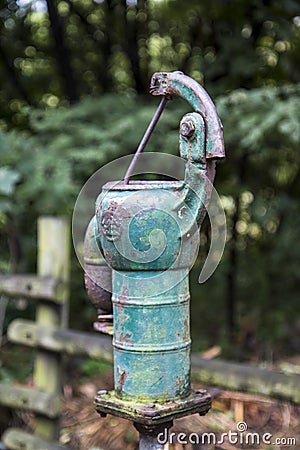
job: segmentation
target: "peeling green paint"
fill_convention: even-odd
[[[196,111],[184,116],[180,125],[180,155],[186,162],[185,180],[181,181],[150,181],[112,182],[105,185],[96,202],[96,221],[95,234],[96,240],[112,270],[112,297],[114,321],[113,345],[114,349],[114,371],[115,391],[111,393],[113,412],[124,411],[131,408],[126,402],[146,404],[152,401],[160,404],[190,398],[190,366],[189,291],[188,274],[198,251],[198,228],[205,214],[205,208],[209,200],[214,177],[215,159],[225,157],[221,125],[213,104],[208,95],[200,85],[180,72],[153,74],[150,92],[155,95],[177,95],[188,101]],[[187,405],[174,407],[189,410]]]

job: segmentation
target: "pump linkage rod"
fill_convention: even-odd
[[[171,97],[167,95],[165,95],[162,99],[149,125],[142,139],[132,160],[128,168],[124,178],[124,184],[129,184],[129,181],[135,165],[139,155],[144,149],[157,123],[168,101]]]

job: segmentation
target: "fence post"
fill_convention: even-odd
[[[70,234],[69,224],[65,218],[43,217],[38,219],[38,242],[37,271],[39,276],[50,276],[58,279],[61,283],[58,295],[62,301],[59,305],[51,302],[41,301],[37,304],[36,313],[36,323],[41,326],[50,329],[66,328],[67,324],[68,310],[69,289],[68,282],[69,282]],[[43,391],[61,396],[63,387],[61,354],[49,351],[43,349],[39,349],[36,356],[34,367],[34,383],[37,388]],[[36,419],[35,434],[47,440],[59,440],[59,418],[53,420],[41,415],[37,415]]]

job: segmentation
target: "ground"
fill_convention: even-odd
[[[176,420],[171,431],[173,433],[169,450],[216,449],[232,450],[243,449],[300,449],[300,406],[269,399],[259,396],[226,391],[218,391],[210,389],[216,394],[211,411],[204,418],[196,415]],[[132,425],[128,421],[110,416],[102,418],[94,411],[93,398],[98,389],[110,389],[112,385],[112,374],[106,372],[106,375],[81,384],[76,390],[66,389],[66,396],[63,421],[62,442],[75,450],[134,450],[138,449],[138,434]],[[238,427],[248,427],[242,433],[236,434]],[[231,430],[232,435],[222,438],[222,433],[229,433]],[[212,433],[208,435],[200,436],[204,433]]]
[[[250,449],[270,450],[291,449],[300,449],[300,406],[260,396],[236,392],[225,391],[207,386],[194,385],[194,389],[206,388],[214,396],[212,409],[206,416],[202,417],[195,415],[174,421],[174,426],[170,431],[173,435],[169,450],[227,450]],[[99,362],[94,366],[91,360],[74,366],[73,359],[71,364],[66,364],[66,376],[67,382],[64,387],[64,407],[61,432],[61,443],[71,450],[138,450],[138,433],[130,422],[110,416],[102,418],[96,413],[92,403],[98,389],[112,389],[113,383],[113,376],[111,366],[106,364],[101,367],[101,375],[93,375],[99,373]],[[31,429],[34,423],[33,415],[23,411],[13,412],[6,408],[0,408],[0,435],[8,425]],[[296,356],[277,363],[274,369],[289,372],[300,373],[300,356]],[[20,365],[20,354],[15,358],[11,358],[11,354],[3,352],[3,359],[10,357],[7,361]],[[25,384],[32,384],[31,376],[26,371]],[[236,435],[237,427],[248,427],[244,431]],[[222,439],[222,433],[227,433],[226,438]],[[88,371],[84,374],[83,367]],[[183,446],[182,441],[188,442]]]

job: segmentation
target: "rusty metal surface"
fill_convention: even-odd
[[[107,262],[114,270],[137,271],[167,270],[172,267],[177,268],[185,267],[189,269],[195,259],[197,248],[195,241],[198,230],[195,222],[201,208],[207,201],[201,197],[205,192],[201,183],[197,180],[197,184],[191,187],[183,182],[164,181],[160,182],[145,182],[131,183],[127,186],[121,183],[115,184],[108,183],[102,188],[102,193],[96,203],[97,233],[97,238],[104,254]],[[166,246],[160,258],[158,258],[160,251],[158,247],[154,248],[150,242],[149,237],[157,229],[166,236]],[[105,220],[105,227],[101,216],[109,217],[113,208],[114,214],[109,223]],[[121,222],[122,224],[119,235],[113,231],[115,224]],[[114,232],[116,239],[109,238]],[[184,251],[180,251],[181,245],[184,245]],[[184,203],[188,203],[187,208]]]
[[[140,403],[129,400],[123,400],[116,396],[114,392],[99,391],[95,401],[96,411],[101,414],[111,414],[128,419],[140,424],[152,426],[171,421],[178,418],[197,413],[201,415],[205,415],[211,407],[211,395],[206,391],[192,391],[188,397],[163,403],[157,402]]]
[[[98,314],[98,321],[94,322],[93,326],[94,330],[100,332],[104,334],[113,335],[113,314],[109,314],[105,311],[100,309],[97,310]]]
[[[96,204],[97,229],[102,248],[107,261],[113,269],[112,288],[113,292],[114,336],[114,367],[115,389],[118,397],[149,400],[171,400],[188,395],[190,387],[190,365],[189,298],[188,272],[197,251],[194,241],[195,232],[182,240],[182,233],[186,236],[185,226],[190,230],[192,222],[196,231],[195,218],[190,210],[182,216],[182,183],[174,182],[149,183],[130,183],[130,189],[126,189],[123,184],[112,186],[104,186],[103,191],[107,195],[101,195]],[[153,250],[148,237],[156,230],[161,230],[165,238],[165,246],[161,254],[154,251],[153,257],[146,261],[147,252]],[[114,241],[110,239],[115,220],[123,225],[119,229],[120,233]],[[182,231],[178,223],[178,214],[181,218]],[[198,200],[195,205],[198,212]]]
[[[191,104],[195,111],[201,114],[204,120],[206,128],[206,159],[223,159],[225,155],[222,126],[216,111],[215,106],[208,94],[202,86],[193,79],[180,72],[176,71],[174,72],[157,72],[151,77],[150,92],[156,96],[164,95],[178,96],[184,98]]]
[[[151,436],[140,433],[139,448],[139,450],[162,450],[165,448],[164,444],[160,444],[157,439],[157,436]]]
[[[89,272],[92,276],[94,280],[97,280],[98,284],[92,280],[89,275],[85,274],[85,285],[88,295],[95,307],[99,310],[103,310],[107,312],[107,313],[111,313],[112,311],[111,292],[108,291],[101,287],[102,283],[111,282],[111,269],[105,265],[98,265],[100,266],[90,268],[88,267]]]
[[[174,419],[195,413],[206,414],[211,406],[211,396],[206,392],[193,392],[190,386],[190,319],[188,274],[198,253],[198,228],[204,217],[211,194],[215,171],[215,161],[225,157],[222,127],[214,105],[207,93],[196,81],[180,72],[162,72],[152,75],[150,93],[164,97],[140,145],[137,153],[142,150],[168,98],[172,96],[178,96],[188,101],[195,111],[182,117],[179,133],[181,157],[186,161],[184,181],[129,181],[131,171],[137,157],[133,160],[123,181],[107,183],[97,199],[93,225],[88,234],[85,264],[91,275],[95,285],[87,278],[87,288],[99,311],[99,320],[94,327],[101,331],[111,329],[111,316],[107,315],[110,298],[102,291],[98,289],[97,282],[109,275],[99,257],[100,248],[106,263],[112,270],[113,335],[114,357],[114,392],[99,391],[95,401],[96,408],[100,415],[113,414],[130,420],[141,427],[141,434],[155,433],[160,425],[169,426]],[[152,443],[145,438],[145,449]]]
[[[94,230],[95,226],[95,219],[93,218],[90,223],[86,232],[84,242],[84,262],[85,274],[84,279],[87,292],[90,299],[96,308],[99,316],[102,312],[109,314],[112,314],[111,290],[112,278],[111,268],[107,264],[98,247],[95,238]],[[103,287],[107,287],[107,290]]]
[[[190,350],[188,273],[198,252],[197,242],[198,227],[205,214],[205,208],[210,198],[213,178],[213,160],[208,171],[208,150],[214,151],[210,158],[223,157],[222,130],[213,105],[204,90],[194,81],[182,74],[159,74],[153,78],[153,93],[159,95],[177,94],[189,101],[197,111],[183,116],[180,127],[180,155],[187,161],[184,181],[134,182],[127,184],[123,182],[109,183],[104,186],[96,202],[96,240],[113,272],[112,280],[114,327],[114,379],[116,396],[123,400],[131,399],[135,402],[164,401],[184,398],[190,393]],[[214,121],[214,133],[208,136],[209,121]],[[159,236],[153,243],[149,237],[154,235]]]

